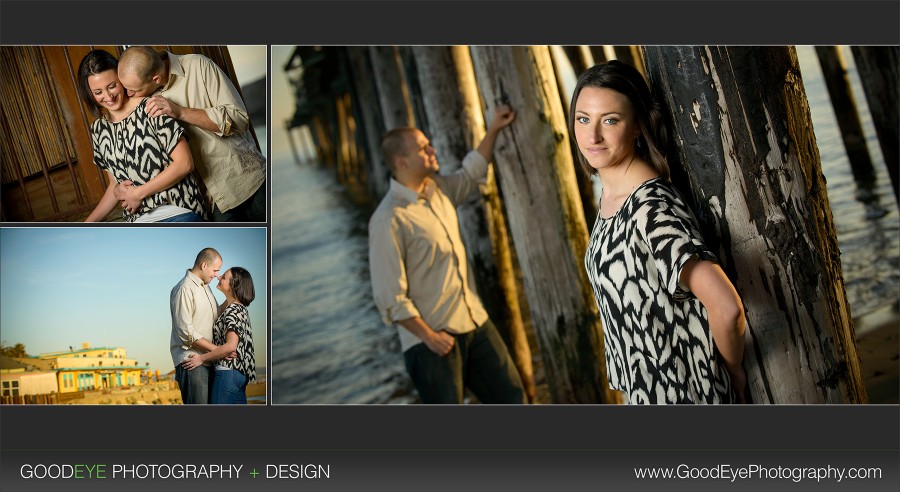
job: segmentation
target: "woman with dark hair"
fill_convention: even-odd
[[[617,60],[592,67],[579,77],[571,104],[569,128],[580,150],[579,161],[588,174],[597,174],[602,185],[599,209],[584,261],[602,319],[608,376],[611,387],[624,392],[629,403],[715,403],[744,402],[746,376],[742,366],[745,323],[742,301],[700,235],[695,217],[670,181],[666,154],[668,139],[661,111],[639,71]]]
[[[247,308],[256,296],[252,279],[248,271],[240,267],[232,267],[218,278],[217,289],[225,294],[226,300],[219,308],[219,316],[213,328],[213,343],[218,346],[209,352],[193,356],[181,363],[185,369],[191,370],[201,365],[206,361],[216,360],[214,377],[210,394],[210,404],[247,404],[246,389],[248,383],[255,380],[255,362],[252,332]],[[232,358],[225,357],[233,353],[237,355]]]
[[[109,183],[103,197],[85,221],[93,222],[102,220],[120,204],[123,208],[123,215],[126,222],[173,222],[202,221],[205,215],[203,198],[198,185],[191,173],[193,162],[188,145],[183,136],[185,130],[177,121],[167,116],[152,118],[147,114],[142,99],[129,97],[116,76],[118,63],[113,55],[103,50],[93,50],[82,59],[78,71],[78,92],[92,114],[97,118],[90,127],[95,165],[108,172]],[[117,199],[114,192],[117,184],[128,180],[133,184],[124,188],[124,199]]]

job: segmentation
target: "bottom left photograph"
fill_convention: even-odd
[[[0,380],[2,404],[103,405],[266,404],[267,392],[268,298],[267,232],[265,228],[51,227],[0,228]]]

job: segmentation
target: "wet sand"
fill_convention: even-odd
[[[854,324],[857,335],[857,347],[870,404],[900,404],[900,318],[897,304],[882,309],[871,314],[854,320]]]

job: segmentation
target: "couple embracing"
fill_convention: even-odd
[[[176,377],[184,404],[246,404],[246,385],[256,379],[253,341],[248,309],[255,296],[252,278],[246,269],[234,265],[219,276],[223,261],[221,256],[214,248],[206,248],[199,252],[192,267],[171,292],[170,301],[172,324],[170,347],[176,371]],[[217,278],[217,289],[225,295],[225,301],[219,305],[208,284]]]

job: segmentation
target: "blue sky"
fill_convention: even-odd
[[[167,228],[131,226],[127,227],[3,228],[0,233],[0,336],[5,346],[23,342],[29,355],[81,347],[83,341],[95,346],[125,347],[128,357],[166,373],[173,368],[168,347],[171,330],[169,295],[172,288],[192,265],[197,252],[208,246],[217,249],[223,257],[223,273],[229,266],[242,266],[251,273],[256,289],[256,299],[249,307],[257,357],[257,367],[266,367],[267,323],[266,232],[264,228]],[[210,285],[221,303],[225,298],[215,287],[216,279]]]

